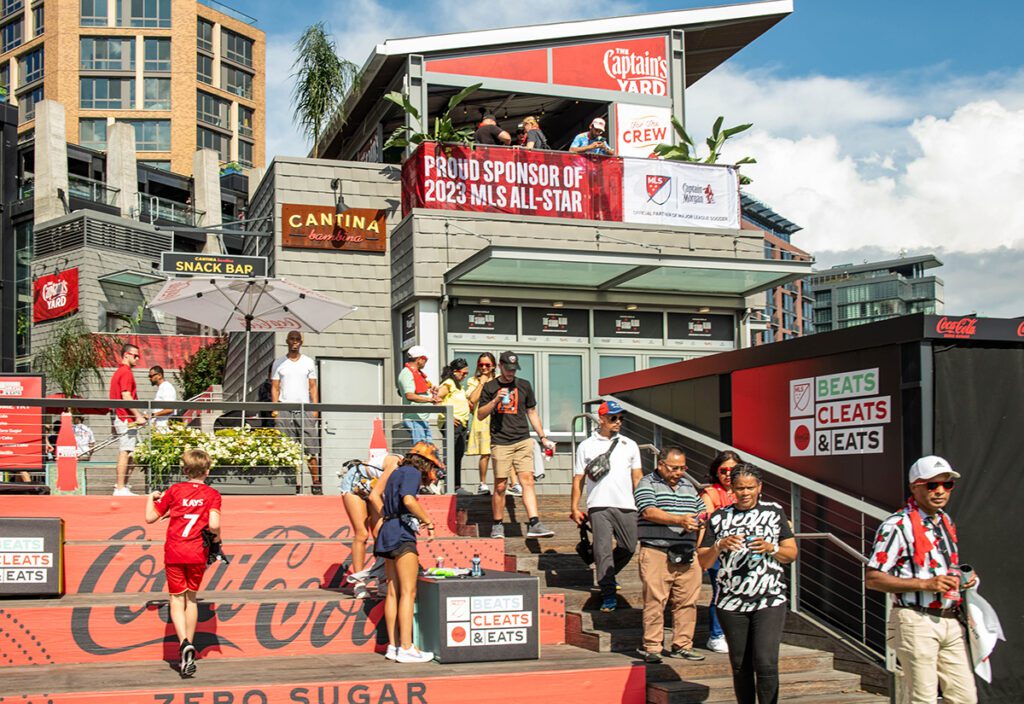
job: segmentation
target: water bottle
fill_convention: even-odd
[[[505,389],[506,391],[502,398],[501,402],[502,406],[509,406],[511,403],[511,389]]]
[[[756,536],[748,536],[750,535],[744,537],[744,542],[749,552],[748,563],[752,565],[757,563],[763,558],[763,554],[753,552],[749,547],[756,538]]]
[[[444,557],[439,555],[436,559],[436,565],[437,569],[443,569],[444,567]]]
[[[958,585],[946,591],[943,595],[943,599],[952,602],[953,607],[960,602],[960,584],[963,583],[961,571],[955,567],[950,567],[946,570],[948,576],[956,577],[958,581]]]
[[[474,554],[472,558],[471,567],[471,577],[482,577],[481,560],[479,554]]]

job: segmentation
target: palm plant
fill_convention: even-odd
[[[404,148],[413,145],[418,145],[425,141],[454,144],[473,144],[474,127],[455,128],[450,112],[471,94],[480,88],[481,82],[465,88],[450,99],[446,109],[441,116],[435,118],[433,132],[419,131],[408,125],[403,125],[396,128],[384,145],[385,149],[396,147]],[[418,124],[422,125],[421,117],[418,109],[411,103],[406,95],[395,91],[384,95],[384,99],[394,103],[404,110]]]
[[[79,395],[88,376],[93,375],[98,381],[102,381],[101,369],[104,354],[100,342],[90,334],[78,318],[69,318],[59,323],[49,341],[33,358],[32,365],[35,370],[43,373],[48,381],[56,384],[65,397],[70,398]],[[119,341],[109,341],[107,352],[112,353]]]
[[[324,22],[318,22],[306,28],[295,46],[297,57],[293,64],[295,84],[293,89],[294,119],[306,137],[313,139],[313,157],[318,155],[319,141],[325,126],[343,118],[342,105],[344,96],[358,84],[358,66],[337,55],[334,41],[329,36]]]
[[[719,116],[712,127],[712,134],[704,141],[709,150],[708,155],[702,159],[696,154],[695,144],[676,117],[672,116],[671,121],[680,143],[676,145],[668,144],[658,144],[653,151],[656,155],[665,159],[697,163],[716,164],[721,156],[725,142],[730,138],[752,127],[752,123],[738,125],[730,128],[722,129],[725,116]],[[757,163],[755,159],[747,156],[735,162],[736,167],[744,164]],[[752,182],[750,178],[740,173],[740,184],[746,185]]]

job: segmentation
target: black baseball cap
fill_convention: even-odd
[[[502,367],[506,367],[512,369],[517,370],[521,369],[517,354],[511,351],[506,351],[501,353],[499,363]]]

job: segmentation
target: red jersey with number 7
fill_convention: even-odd
[[[208,527],[210,510],[220,511],[222,498],[219,492],[205,484],[188,481],[172,485],[153,505],[161,516],[169,514],[169,518],[165,548],[165,564],[206,564],[207,556],[202,537],[202,530]]]

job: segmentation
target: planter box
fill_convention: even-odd
[[[223,495],[292,495],[296,494],[297,474],[293,467],[246,467],[224,466],[213,468],[208,476],[207,483]],[[188,480],[183,476],[170,477],[168,484]]]

